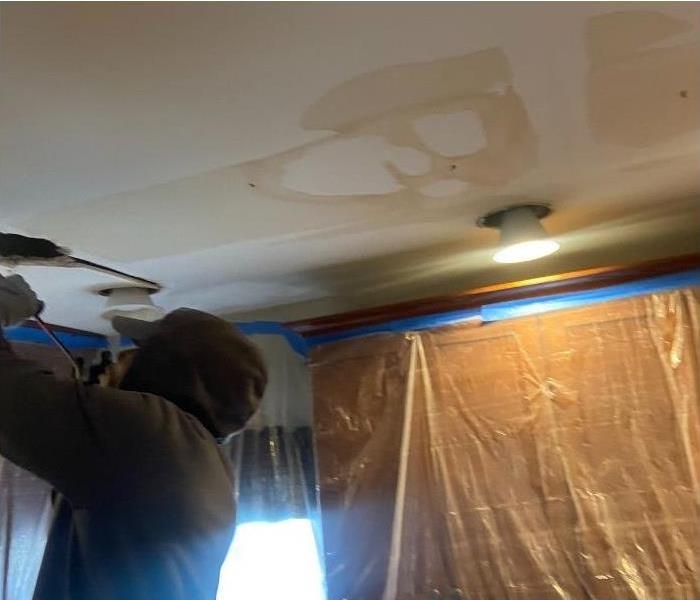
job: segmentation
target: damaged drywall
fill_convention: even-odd
[[[688,251],[698,220],[698,89],[697,38],[700,16],[691,5],[650,3],[639,11],[598,4],[513,6],[507,11],[484,4],[406,5],[400,20],[390,5],[302,5],[275,9],[237,5],[194,11],[185,7],[171,18],[154,5],[94,7],[11,8],[3,14],[2,58],[3,198],[9,199],[3,217],[19,232],[49,237],[81,254],[165,283],[159,302],[233,311],[341,295],[346,307],[386,300],[462,287],[475,279],[507,277],[508,269],[494,271],[489,259],[496,237],[473,226],[479,214],[526,196],[555,206],[546,228],[565,243],[550,268],[577,267],[586,255],[597,262],[613,246],[630,261],[653,257],[660,243],[669,254]],[[62,323],[88,327],[60,287],[42,276],[50,306],[64,306],[54,317]],[[94,305],[84,292],[96,283],[72,276],[71,294],[82,294],[82,307]]]
[[[295,200],[312,200],[321,195],[324,200],[353,201],[358,195],[364,200],[390,202],[407,208],[421,196],[420,189],[447,177],[473,185],[503,185],[533,168],[537,161],[536,136],[522,101],[514,88],[508,60],[502,50],[494,48],[440,61],[399,65],[372,72],[349,81],[331,90],[308,109],[302,119],[303,127],[335,132],[336,136],[278,156],[242,165],[244,170],[260,191],[273,197],[285,197],[293,190]],[[338,149],[338,138],[355,145],[356,152],[333,165],[328,156]],[[344,182],[349,179],[360,187],[355,194]],[[317,186],[319,179],[329,182],[320,192]]]

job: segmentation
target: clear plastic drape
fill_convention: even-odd
[[[50,498],[51,492],[49,486],[26,471],[0,457],[0,556],[2,560],[0,587],[0,600],[31,600],[47,538],[52,511]]]
[[[229,448],[236,475],[238,501],[237,522],[272,521],[290,518],[316,518],[317,504],[315,465],[312,431],[311,398],[308,374],[303,357],[296,355],[281,336],[257,335],[250,337],[264,355],[269,370],[269,381],[259,412],[243,433],[234,438]]]
[[[260,347],[268,367],[269,381],[259,412],[246,431],[235,437],[229,448],[237,485],[237,528],[229,555],[222,569],[218,598],[222,600],[245,598],[252,600],[276,600],[281,597],[304,600],[322,600],[325,596],[321,555],[321,542],[315,455],[312,431],[311,396],[308,372],[304,358],[296,354],[281,336],[256,335],[251,338]]]
[[[700,385],[700,295],[687,291],[641,297],[480,326],[472,324],[407,335],[382,335],[338,343],[317,349],[313,358],[315,409],[329,600],[467,599],[530,600],[686,600],[700,597],[700,428],[698,397]]]
[[[312,377],[314,392],[314,414],[321,496],[326,575],[329,599],[368,600],[381,598],[388,567],[404,414],[404,405],[412,344],[409,338],[399,334],[374,336],[325,346],[315,351],[312,366]]]

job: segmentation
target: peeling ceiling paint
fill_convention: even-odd
[[[361,135],[353,137],[342,137],[312,146],[299,158],[286,163],[280,184],[282,188],[312,196],[353,196],[389,194],[399,191],[404,188],[392,173],[392,169],[404,175],[414,176],[426,174],[430,169],[430,160],[426,154],[413,147],[393,145],[379,135]]]
[[[394,7],[380,3],[266,5],[262,3],[180,4],[105,3],[3,4],[0,22],[0,228],[49,237],[80,255],[160,281],[165,289],[154,299],[166,308],[188,305],[224,314],[282,305],[333,299],[347,308],[512,276],[488,262],[495,237],[472,226],[478,215],[523,196],[551,202],[556,210],[546,226],[564,241],[561,254],[541,267],[556,270],[606,260],[604,247],[638,259],[694,249],[692,232],[700,228],[700,109],[700,8],[692,3],[531,3],[503,8],[489,3],[405,4],[398,19]],[[47,318],[67,325],[106,332],[95,288],[106,283],[90,272],[22,269],[48,303]]]
[[[448,179],[440,179],[426,185],[419,190],[421,194],[430,198],[442,198],[448,196],[455,196],[464,193],[469,187],[468,183],[460,180],[447,178]]]
[[[444,114],[432,114],[418,119],[413,125],[422,142],[432,150],[444,157],[459,157],[475,153],[481,150],[487,146],[481,122],[476,112],[464,111],[458,113]]]

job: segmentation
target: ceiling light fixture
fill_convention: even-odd
[[[140,287],[118,287],[116,288],[108,288],[98,291],[99,294],[107,297],[106,309],[101,316],[106,319],[110,320],[117,316],[126,316],[146,321],[151,321],[159,319],[164,316],[164,310],[154,304],[150,296],[156,291],[152,289]]]
[[[521,204],[491,212],[477,220],[477,226],[499,229],[501,233],[500,246],[497,252],[493,256],[493,260],[500,263],[515,263],[533,260],[549,255],[559,250],[560,244],[550,238],[539,221],[551,213],[550,207],[543,204]]]

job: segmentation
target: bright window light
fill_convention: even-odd
[[[277,522],[253,522],[238,524],[233,541],[221,569],[217,600],[325,600],[323,577],[313,529],[310,519],[291,519]]]
[[[545,239],[543,240],[535,240],[518,243],[507,246],[495,253],[493,257],[494,261],[501,263],[513,263],[529,261],[549,255],[559,250],[559,244],[552,240]]]

